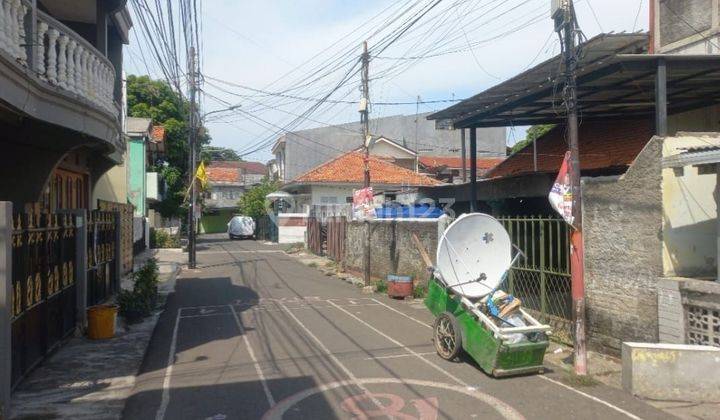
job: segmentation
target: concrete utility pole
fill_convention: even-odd
[[[462,182],[465,183],[467,182],[467,158],[466,147],[465,128],[460,129],[461,139],[461,149],[462,171]]]
[[[188,210],[188,266],[191,270],[196,268],[196,235],[195,216],[197,195],[196,186],[196,169],[197,165],[196,158],[196,145],[197,125],[196,92],[197,86],[195,78],[195,49],[193,45],[189,49],[189,72],[188,70],[190,89],[189,136],[188,145],[189,143],[189,161],[188,170],[190,194],[190,202]]]
[[[587,375],[586,334],[584,276],[584,251],[582,231],[582,195],[577,106],[576,72],[577,68],[576,42],[577,24],[572,0],[564,0],[561,9],[553,13],[556,29],[563,37],[564,46],[563,50],[565,66],[565,101],[567,116],[567,127],[570,156],[570,166],[569,170],[571,179],[573,220],[574,229],[571,234],[571,281],[573,305],[574,327],[574,341],[575,353],[574,364],[576,375]]]
[[[361,76],[362,82],[362,95],[360,108],[361,122],[363,129],[364,159],[364,188],[370,188],[370,174],[369,161],[371,141],[369,127],[369,58],[367,40],[363,43],[362,66]],[[370,276],[370,263],[371,259],[370,250],[370,223],[366,218],[365,224],[364,259],[364,282],[365,286],[369,286],[371,281]]]

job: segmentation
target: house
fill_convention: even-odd
[[[238,202],[242,195],[250,188],[261,183],[267,175],[267,169],[265,165],[259,162],[233,161],[213,161],[206,168],[208,179],[208,189],[203,193],[204,201],[203,214],[200,223],[202,233],[217,233],[226,231],[228,222],[237,211],[238,207]]]
[[[670,244],[668,240],[683,230],[668,231],[667,221],[678,205],[698,208],[693,196],[676,195],[673,203],[667,201],[667,175],[673,171],[662,169],[664,152],[670,145],[684,142],[688,147],[698,147],[696,136],[681,136],[682,131],[715,132],[720,129],[720,57],[708,55],[649,55],[647,34],[603,34],[587,41],[582,47],[583,55],[578,64],[578,103],[582,119],[579,131],[582,180],[588,342],[591,348],[618,355],[622,341],[659,341],[661,312],[667,306],[658,304],[660,282],[670,273],[663,254]],[[557,124],[555,128],[536,141],[536,149],[529,145],[490,170],[483,179],[465,184],[420,189],[420,195],[439,200],[453,197],[451,210],[459,213],[473,209],[494,214],[504,223],[514,241],[526,254],[521,269],[511,270],[507,286],[530,309],[552,324],[559,338],[569,340],[572,317],[569,276],[569,228],[549,207],[547,195],[567,149],[562,109],[555,108],[555,87],[562,76],[561,59],[557,56],[467,100],[430,116],[440,125],[472,130],[482,127]],[[713,251],[704,251],[695,257],[697,261],[713,255]],[[710,177],[703,182],[693,182],[693,186],[708,185]],[[693,246],[711,245],[707,238]],[[710,200],[706,186],[703,200]],[[715,258],[708,265],[714,267]]]
[[[419,158],[419,167],[422,172],[430,174],[437,179],[449,184],[466,182],[470,165],[470,162],[467,158],[464,163],[462,158],[456,157],[424,156]],[[494,158],[476,158],[477,176],[481,178],[490,170],[503,161],[505,157],[498,157]]]
[[[338,156],[363,146],[364,140],[360,123],[354,122],[344,124],[310,129],[287,133],[279,138],[273,146],[272,152],[275,156],[278,178],[282,182],[289,182],[313,168]],[[383,138],[414,152],[419,156],[459,157],[461,153],[462,141],[460,132],[446,129],[436,129],[434,124],[426,119],[428,114],[406,116],[402,115],[379,118],[370,121],[371,130],[375,136]],[[506,153],[506,129],[502,127],[494,127],[478,131],[478,149],[484,157],[504,157]]]
[[[321,205],[332,205],[352,203],[353,191],[363,187],[364,179],[364,155],[356,150],[344,154],[321,165],[299,176],[283,186],[282,190],[292,194],[294,198],[292,211],[307,213],[308,206]],[[407,168],[398,165],[379,156],[371,155],[369,159],[371,182],[375,194],[413,189],[418,187],[440,185],[441,182]]]
[[[122,134],[122,79],[123,45],[128,43],[128,33],[132,24],[125,0],[81,1],[40,0],[36,1],[2,0],[0,4],[0,134],[0,142],[3,152],[0,166],[0,198],[4,203],[4,232],[16,235],[12,254],[38,255],[13,268],[4,260],[0,284],[10,284],[11,293],[0,307],[10,308],[14,341],[9,348],[6,340],[0,340],[0,417],[9,417],[8,399],[10,383],[15,384],[37,363],[67,336],[83,325],[85,306],[106,300],[119,286],[119,264],[114,264],[118,257],[119,247],[114,235],[117,221],[114,214],[95,210],[97,204],[92,198],[99,179],[111,168],[120,163],[126,146]],[[31,230],[48,238],[46,250],[56,246],[61,251],[48,254],[27,238]],[[53,329],[26,320],[49,315],[59,328]],[[0,333],[5,337],[9,323],[4,312],[0,317]],[[77,283],[87,290],[87,299],[75,299]],[[58,296],[59,305],[49,305],[47,296]],[[59,237],[73,239],[56,242],[55,229],[61,229]],[[12,364],[12,372],[6,372],[5,363]],[[4,236],[2,240],[12,243],[12,239]],[[15,226],[6,226],[9,219]],[[37,294],[28,293],[31,287]]]

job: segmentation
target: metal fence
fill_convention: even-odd
[[[24,376],[65,338],[75,330],[76,320],[76,284],[78,267],[76,267],[76,229],[74,217],[69,214],[48,213],[29,208],[26,212],[14,213],[12,243],[12,382],[15,386]]]
[[[320,219],[314,216],[309,216],[307,222],[307,248],[313,253],[321,256],[325,254],[324,250],[326,242],[327,234],[326,228],[322,223]]]
[[[277,225],[270,216],[264,215],[256,220],[256,238],[262,240],[273,242],[278,242],[278,229]]]
[[[572,343],[572,305],[571,290],[569,225],[561,218],[524,216],[520,217],[498,217],[510,235],[512,242],[521,249],[525,256],[520,258],[515,266],[509,273],[507,285],[510,293],[522,300],[524,307],[529,309],[543,321],[553,326],[553,334],[562,341]]]
[[[117,261],[116,254],[117,224],[116,220],[118,213],[95,210],[88,213],[87,230],[87,305],[92,306],[104,301],[119,290],[119,281],[116,268]]]
[[[98,199],[98,209],[104,211],[118,212],[120,216],[120,238],[121,260],[121,274],[129,274],[133,268],[133,256],[134,250],[133,233],[133,222],[134,206],[129,203],[120,203],[107,201]]]

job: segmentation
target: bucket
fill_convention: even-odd
[[[88,308],[87,311],[88,324],[87,335],[89,339],[108,339],[114,337],[115,333],[115,326],[118,309],[117,305],[97,305]]]
[[[413,282],[412,277],[408,276],[388,275],[387,278],[387,284],[388,296],[394,298],[398,298],[403,299],[409,297],[413,295]]]

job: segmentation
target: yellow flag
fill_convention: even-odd
[[[200,181],[200,184],[202,189],[206,189],[208,184],[208,179],[206,169],[204,163],[205,162],[201,162],[196,172],[195,177],[196,179]]]

